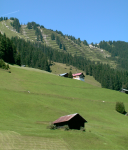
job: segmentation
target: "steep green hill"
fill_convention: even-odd
[[[105,41],[101,41],[99,44],[99,47],[104,49],[108,51],[109,52],[111,52],[112,58],[113,59],[119,64],[118,67],[118,68],[122,68],[123,69],[128,70],[128,58],[127,60],[128,56],[128,42],[120,41],[107,41],[109,42]]]
[[[111,54],[109,52],[99,48],[92,46],[94,47],[90,47],[88,46],[83,44],[83,42],[82,40],[80,44],[77,44],[72,40],[67,37],[69,36],[58,34],[58,32],[55,32],[55,31],[40,27],[39,28],[42,34],[43,38],[43,42],[47,45],[51,47],[60,51],[64,51],[63,49],[62,47],[61,50],[59,46],[56,42],[56,40],[51,40],[51,36],[52,32],[56,37],[57,35],[59,39],[64,46],[65,44],[66,49],[65,52],[71,53],[72,55],[83,56],[93,61],[100,61],[103,63],[107,63],[111,66],[115,68],[117,65],[117,64],[114,60],[110,60],[109,57],[111,57]],[[11,25],[12,20],[5,20],[0,22],[0,30],[1,32],[6,34],[7,36],[7,37],[11,38],[13,36],[17,36],[26,40],[31,40],[29,41],[33,42],[37,40],[37,36],[35,34],[35,30],[33,29],[28,29],[26,25],[21,25],[21,31],[20,33],[16,32],[16,31]],[[78,41],[78,39],[75,40]]]
[[[0,69],[0,137],[0,149],[16,149],[20,150],[33,149],[68,149],[72,150],[83,149],[107,149],[111,150],[116,149],[127,149],[128,145],[128,135],[127,137],[128,127],[127,129],[128,120],[127,116],[122,115],[115,111],[115,105],[117,101],[123,102],[125,106],[126,111],[128,111],[128,97],[126,94],[115,91],[110,90],[91,85],[84,82],[62,77],[43,71],[36,69],[24,67],[12,66],[10,64],[11,72],[12,73],[8,73],[7,71]],[[72,114],[74,113],[78,113],[84,117],[88,122],[85,126],[86,132],[75,130],[68,131],[60,130],[53,130],[47,129],[48,124],[55,120],[59,117],[65,115]]]

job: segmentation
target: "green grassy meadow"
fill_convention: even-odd
[[[128,110],[128,95],[121,93],[120,92],[102,88],[84,82],[58,76],[54,74],[43,71],[36,69],[24,67],[12,66],[10,64],[11,74],[7,71],[0,69],[0,137],[0,149],[4,150],[13,149],[23,150],[27,149],[31,150],[52,149],[66,149],[75,150],[88,149],[92,150],[95,149],[100,150],[106,149],[112,150],[114,149],[123,150],[127,149],[128,145],[128,117],[124,115],[120,114],[115,111],[115,105],[117,101],[125,102],[124,103],[127,112]],[[71,114],[78,113],[85,118],[89,122],[85,124],[86,132],[84,132],[77,130],[64,131],[63,129],[53,130],[47,129],[47,126],[52,122],[61,116]],[[86,76],[85,79],[86,82]]]
[[[70,65],[68,66],[65,64],[55,62],[54,61],[50,67],[52,72],[52,73],[58,75],[64,73],[69,73],[71,71],[73,74],[83,72],[85,75],[85,71],[84,73],[82,70],[80,70],[75,67]],[[86,75],[86,79],[85,82],[98,87],[101,87],[101,84],[95,80],[92,76]]]

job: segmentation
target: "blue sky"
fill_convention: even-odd
[[[119,40],[128,42],[128,0],[20,0],[22,1],[14,0],[1,0],[0,7],[0,16],[11,18],[9,17],[15,17],[19,19],[20,23],[24,24],[25,23],[33,21],[41,25],[44,25],[45,28],[50,29],[61,31],[64,34],[75,36],[75,38],[79,38],[82,40],[87,40],[88,43],[98,43],[103,40],[108,41],[110,40],[115,41]]]

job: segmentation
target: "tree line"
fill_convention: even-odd
[[[17,37],[12,37],[11,40],[14,44],[15,45],[17,50],[20,54],[21,63],[22,65],[26,65],[30,67],[37,68],[42,70],[49,71],[50,73],[50,68],[47,56],[43,53],[43,52],[38,46],[38,42],[36,43],[31,43],[30,41],[26,41],[23,39],[21,39]]]
[[[30,67],[37,68],[48,71],[50,71],[50,68],[47,56],[43,53],[43,51],[38,48],[38,44],[36,45],[34,45],[28,41],[27,42],[23,39],[19,39],[18,37],[13,37],[10,39],[7,37],[6,37],[5,33],[3,36],[0,32],[0,59],[3,60],[8,63],[12,64],[16,64],[21,66],[22,65],[26,65]]]
[[[9,19],[14,21],[10,23],[12,25],[10,26],[14,26],[12,27],[15,28],[17,32],[21,33],[20,32],[21,30],[21,26],[19,20],[16,18],[11,17],[11,18]]]
[[[120,90],[122,87],[128,89],[128,71],[120,71],[116,69],[111,68],[108,64],[103,64],[99,62],[96,64],[91,64],[86,66],[86,74],[89,75],[93,76],[98,82],[100,82],[102,87],[105,88],[111,89],[114,90]]]
[[[77,40],[75,37],[70,35],[65,35],[69,38],[68,39],[72,40],[72,41],[80,46],[81,46],[81,42],[82,42],[79,37]],[[85,39],[83,42],[84,45],[88,46],[88,43]]]
[[[128,56],[128,42],[120,41],[107,41],[109,42],[105,41],[101,41],[99,44],[99,47],[106,50],[111,53],[112,58],[117,61],[118,65],[119,64],[118,68],[122,68],[128,70],[128,58],[127,60]]]
[[[79,37],[77,40],[74,36],[66,34],[65,35],[60,31],[56,30],[55,32],[58,34],[59,34],[65,38],[65,36],[67,36],[69,40],[70,38],[72,41],[80,46],[81,46],[81,42],[82,42]],[[54,40],[55,40],[55,36],[53,32],[51,35],[51,39]],[[88,46],[88,42],[85,40],[84,39],[83,44]],[[52,31],[54,30],[48,29]]]
[[[56,30],[55,32],[59,34],[64,37],[66,36],[60,31]]]
[[[38,68],[43,70],[50,71],[50,67],[51,61],[53,61],[67,64],[72,65],[79,69],[83,70],[86,74],[87,75],[93,76],[97,81],[101,83],[102,88],[107,88],[115,90],[119,90],[123,87],[124,88],[128,88],[128,71],[121,71],[114,69],[112,69],[109,65],[100,63],[101,62],[93,62],[81,56],[75,56],[77,55],[72,56],[71,54],[63,52],[63,51],[60,52],[44,44],[38,42],[32,43],[30,41],[26,41],[17,37],[12,37],[11,40],[7,38],[5,34],[3,35],[0,34],[0,58],[9,63],[15,63],[19,65],[28,65],[29,67]]]
[[[5,33],[3,36],[0,31],[0,59],[2,59],[6,62],[12,64],[16,64],[20,65],[20,57],[19,53],[16,49],[16,47],[11,40],[7,37],[6,37]]]
[[[8,17],[0,17],[0,21],[7,20],[8,20]]]
[[[69,39],[73,40],[72,41],[80,46],[81,46],[81,42],[80,38],[76,39],[74,36],[66,35],[68,38]]]

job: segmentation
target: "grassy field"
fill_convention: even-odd
[[[83,71],[76,68],[76,67],[69,65],[71,66],[68,66],[65,64],[54,62],[53,61],[52,66],[50,66],[52,73],[58,75],[64,73],[69,73],[71,71],[73,74],[83,72],[84,74],[85,76],[85,71],[84,73]],[[101,84],[95,80],[92,76],[86,75],[85,80],[85,82],[98,87],[101,87]]]
[[[11,66],[11,73],[8,73],[7,71],[0,69],[0,137],[0,149],[4,150],[15,149],[20,150],[24,150],[28,149],[30,150],[53,149],[57,150],[64,149],[72,150],[91,149],[96,149],[123,150],[127,149],[128,145],[128,135],[127,137],[128,129],[128,120],[127,116],[121,115],[115,111],[115,105],[117,101],[125,102],[124,103],[127,112],[128,110],[128,95],[119,92],[106,89],[98,87],[84,82],[66,78],[60,77],[51,73],[35,69],[24,67]],[[71,114],[74,113],[78,113],[84,117],[88,122],[85,126],[86,132],[75,130],[68,131],[60,130],[53,130],[47,129],[48,125],[59,117],[65,115]]]

